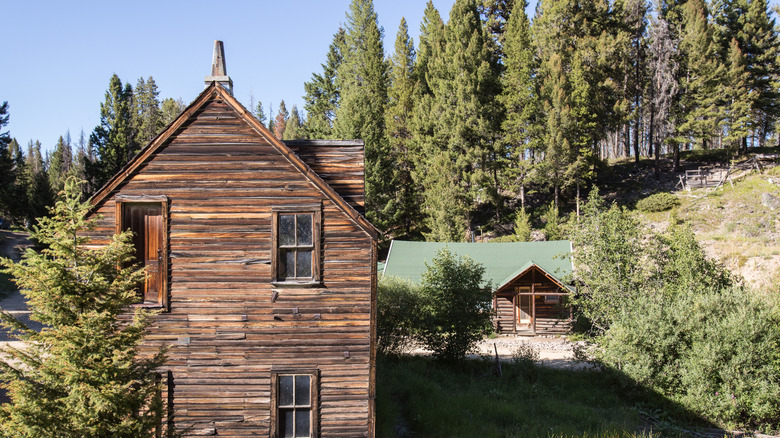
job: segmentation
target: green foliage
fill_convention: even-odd
[[[290,117],[287,121],[283,137],[284,140],[294,140],[301,139],[303,134],[302,131],[300,115],[298,111],[297,106],[294,105],[290,113]]]
[[[636,208],[639,210],[645,212],[658,212],[665,211],[680,205],[679,199],[673,194],[665,192],[660,192],[642,199],[636,203]]]
[[[382,354],[393,356],[399,356],[408,351],[414,345],[422,319],[420,314],[422,303],[419,287],[410,282],[394,277],[382,276],[377,287],[377,351]]]
[[[393,166],[389,159],[387,136],[384,114],[388,98],[388,70],[383,47],[383,30],[378,23],[378,19],[372,0],[352,0],[346,17],[344,46],[341,51],[343,57],[337,71],[336,84],[339,89],[339,105],[335,112],[334,129],[336,138],[363,139],[365,143],[365,204],[367,218],[381,229],[386,229],[393,212],[386,210],[391,204],[388,199],[398,183],[393,177]]]
[[[542,215],[542,219],[544,223],[545,238],[549,241],[557,240],[561,240],[564,238],[565,234],[561,226],[561,220],[558,207],[552,201],[544,211]]]
[[[283,139],[287,127],[287,123],[289,118],[289,114],[286,108],[285,100],[281,100],[277,113],[276,117],[274,119],[274,128],[273,133],[279,140]]]
[[[129,305],[137,301],[136,288],[144,277],[144,272],[136,266],[124,267],[134,259],[130,233],[114,236],[108,245],[97,248],[88,246],[89,240],[85,235],[94,225],[95,221],[85,219],[91,205],[79,201],[81,193],[78,183],[71,178],[66,184],[64,197],[57,201],[51,218],[42,217],[31,236],[45,248],[38,254],[29,248],[20,263],[2,258],[2,264],[24,294],[32,311],[31,319],[45,325],[40,332],[35,332],[9,314],[2,313],[3,323],[8,330],[15,330],[15,337],[26,343],[25,348],[3,347],[2,379],[12,402],[3,406],[1,431],[6,436],[52,437],[75,436],[149,437],[160,422],[161,400],[156,395],[159,388],[153,371],[164,363],[164,352],[147,351],[143,357],[138,353],[152,314],[142,308],[127,316]]]
[[[119,78],[115,73],[110,80],[109,87],[105,94],[105,101],[100,104],[100,125],[94,128],[89,140],[97,155],[97,161],[89,164],[88,169],[91,185],[96,189],[100,187],[122,168],[138,150],[133,113],[133,90],[129,83],[124,86]]]
[[[642,288],[653,274],[643,262],[643,256],[645,249],[639,223],[636,218],[627,211],[613,204],[609,208],[594,188],[582,209],[581,220],[571,235],[573,250],[572,259],[575,269],[574,276],[579,288],[572,300],[582,314],[589,319],[597,331],[603,332],[627,309],[637,296],[642,295]]]
[[[303,129],[306,138],[317,139],[333,138],[333,122],[340,98],[340,91],[335,82],[338,69],[342,61],[342,53],[345,41],[345,32],[342,27],[334,35],[328,52],[325,64],[321,64],[322,68],[322,74],[313,73],[310,81],[304,83],[305,94],[304,99],[304,109],[307,115]]]
[[[160,132],[164,126],[163,113],[161,112],[159,98],[159,91],[153,77],[149,76],[147,80],[142,77],[138,79],[133,97],[134,110],[133,112],[134,128],[136,132],[136,140],[139,146],[144,146],[156,137]]]
[[[526,242],[530,241],[531,233],[533,229],[531,222],[531,215],[525,211],[525,208],[521,208],[517,213],[514,223],[514,241],[522,242]]]
[[[780,411],[780,382],[777,355],[767,356],[766,352],[778,351],[780,344],[780,314],[777,310],[777,305],[751,291],[734,287],[688,291],[662,299],[649,295],[637,298],[630,310],[620,317],[601,340],[604,354],[602,360],[638,382],[652,388],[696,413],[713,421],[739,427],[759,427],[777,430]]]
[[[618,386],[608,373],[596,371],[574,371],[535,366],[522,362],[502,362],[503,377],[488,372],[495,363],[491,360],[470,360],[455,366],[419,356],[388,359],[379,355],[377,367],[377,436],[402,438],[411,436],[467,438],[545,437],[616,438],[675,436],[677,434],[639,433],[643,423],[634,406],[638,400],[654,412],[667,408],[645,393],[629,392]]]
[[[463,258],[454,255],[445,248],[438,253],[429,266],[426,262],[427,271],[423,275],[421,287],[422,303],[422,321],[420,329],[420,340],[428,349],[432,350],[435,357],[448,361],[462,361],[468,352],[474,348],[477,342],[492,330],[491,317],[491,293],[490,284],[483,284],[484,267],[467,257]]]

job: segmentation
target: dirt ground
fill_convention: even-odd
[[[543,366],[562,369],[579,370],[592,368],[591,364],[575,361],[574,356],[574,345],[564,336],[533,336],[499,335],[494,338],[484,338],[477,346],[478,353],[472,355],[472,357],[483,356],[494,358],[497,352],[500,361],[511,361],[519,350],[531,350],[538,355],[538,363]],[[430,351],[420,348],[416,348],[410,353],[415,354],[430,354]]]

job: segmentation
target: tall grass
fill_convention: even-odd
[[[551,369],[520,363],[502,363],[503,378],[491,372],[492,362],[488,360],[467,361],[459,366],[445,365],[425,357],[405,357],[394,359],[379,357],[377,376],[377,436],[382,437],[572,437],[577,436],[613,438],[662,436],[649,431],[634,406],[645,401],[655,410],[662,411],[668,407],[658,405],[651,395],[637,394],[636,390],[626,390],[610,374],[597,371],[575,371]],[[673,430],[662,431],[663,436],[676,436]]]

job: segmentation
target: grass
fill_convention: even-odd
[[[493,364],[491,360],[471,360],[457,366],[443,364],[426,357],[412,356],[398,359],[379,358],[377,372],[377,436],[386,437],[578,437],[633,437],[674,436],[680,433],[666,421],[661,425],[662,431],[648,432],[640,412],[660,412],[662,418],[669,409],[654,395],[627,388],[611,373],[595,371],[576,371],[552,369],[519,363],[502,363],[503,378],[491,372]]]

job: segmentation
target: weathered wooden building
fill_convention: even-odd
[[[571,327],[571,309],[565,305],[564,297],[573,290],[565,281],[572,271],[570,256],[572,250],[570,241],[482,243],[459,243],[413,242],[393,240],[382,275],[396,276],[418,283],[426,269],[426,263],[430,263],[438,252],[444,248],[459,256],[468,256],[485,267],[484,279],[490,282],[493,292],[494,326],[498,333],[541,334],[567,334]]]
[[[232,96],[232,83],[225,73],[223,49],[218,41],[212,75],[206,78],[206,88],[185,111],[92,198],[94,215],[99,215],[99,225],[92,235],[94,244],[104,244],[113,233],[128,229],[135,231],[136,252],[148,272],[140,306],[160,308],[146,341],[146,347],[171,346],[164,375],[168,413],[167,426],[188,436],[373,437],[375,374],[376,230],[363,216],[363,145],[361,141],[298,141],[286,144],[276,138]]]

